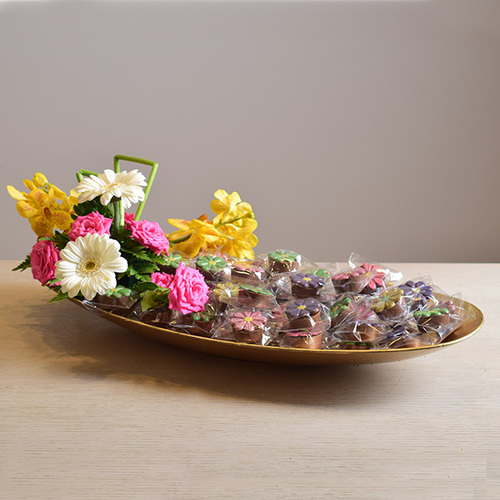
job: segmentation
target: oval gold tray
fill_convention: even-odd
[[[475,305],[464,301],[462,306],[470,315],[469,319],[452,333],[441,343],[434,345],[412,348],[360,350],[343,350],[325,349],[319,350],[253,345],[216,339],[205,338],[159,327],[133,320],[124,318],[108,312],[99,311],[99,315],[111,322],[145,336],[180,347],[224,357],[252,361],[282,364],[309,365],[368,364],[397,361],[426,355],[466,340],[476,333],[481,327],[484,321],[484,317],[481,311]],[[80,301],[73,299],[69,300],[85,308]]]

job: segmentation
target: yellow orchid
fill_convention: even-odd
[[[169,223],[180,229],[168,235],[172,249],[178,251],[184,258],[192,258],[201,252],[210,252],[219,251],[241,259],[251,259],[255,256],[252,248],[257,245],[258,239],[253,233],[257,226],[250,203],[243,202],[237,192],[227,193],[224,189],[219,189],[214,194],[215,199],[211,203],[211,207],[216,215],[213,221],[209,221],[206,215],[191,221],[180,219],[168,219]]]
[[[50,184],[44,174],[38,172],[33,176],[33,180],[25,179],[23,182],[27,188],[31,191],[37,188],[41,188],[44,192],[48,193],[50,188],[53,188],[55,198],[64,202],[68,200],[73,205],[77,205],[78,195],[75,190],[71,190],[69,196],[68,196],[54,184]]]
[[[236,191],[229,194],[224,189],[219,189],[214,194],[215,199],[211,203],[211,208],[216,215],[213,222],[216,227],[222,224],[232,223],[238,226],[244,225],[244,221],[248,219],[253,219],[254,215],[250,204],[242,201],[240,196]]]
[[[258,238],[253,233],[257,226],[257,221],[254,219],[248,219],[244,227],[238,227],[232,224],[228,224],[221,227],[220,231],[223,237],[223,243],[220,248],[220,251],[229,255],[242,259],[254,259],[254,253],[253,248],[258,244]]]
[[[221,236],[219,232],[214,226],[212,222],[207,219],[206,215],[199,218],[189,221],[181,219],[168,219],[169,223],[179,229],[168,235],[171,250],[177,251],[185,258],[192,258],[201,252],[217,250],[220,244]]]
[[[69,197],[62,191],[55,186],[49,183],[43,174],[38,173],[33,177],[33,181],[28,180],[24,180],[25,186],[31,190],[29,194],[19,191],[12,186],[7,186],[7,190],[12,197],[17,200],[17,210],[21,216],[28,219],[35,234],[39,237],[43,237],[52,235],[55,227],[63,231],[69,230],[72,220],[73,206],[77,203],[73,191]],[[59,204],[57,200],[62,201]]]

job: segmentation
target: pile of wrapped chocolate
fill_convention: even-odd
[[[378,264],[366,262],[352,254],[345,268],[338,264],[318,266],[292,251],[277,250],[248,261],[233,260],[225,255],[202,255],[187,261],[177,254],[170,254],[167,265],[160,267],[164,276],[173,275],[181,263],[200,272],[208,286],[208,300],[201,311],[184,314],[168,306],[168,296],[154,291],[148,300],[132,294],[127,296],[113,290],[87,304],[90,308],[103,310],[160,327],[204,337],[251,344],[307,349],[345,349],[356,350],[410,348],[431,345],[441,342],[469,317],[459,297],[448,295],[436,286],[429,277],[414,277],[409,280],[402,277],[401,273]]]

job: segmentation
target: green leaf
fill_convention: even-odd
[[[166,288],[159,287],[155,290],[149,290],[145,291],[142,295],[141,304],[141,308],[143,312],[149,309],[168,304],[168,297],[170,290]]]
[[[49,303],[55,302],[63,300],[70,298],[69,297],[67,292],[63,292],[65,293],[60,293],[54,297],[50,300],[49,299]]]
[[[113,218],[113,215],[109,207],[110,206],[103,206],[100,202],[98,197],[93,200],[81,203],[75,206],[74,210],[77,216],[82,216],[87,215],[94,211],[99,213],[105,217],[109,218]]]
[[[152,281],[142,281],[137,283],[136,282],[135,288],[137,291],[142,292],[153,290],[153,291],[159,288],[157,284],[150,282]]]
[[[16,267],[11,270],[13,271],[23,271],[26,269],[31,268],[31,255],[27,255],[26,259],[17,266]]]
[[[67,234],[60,233],[56,232],[52,238],[52,240],[56,247],[60,250],[64,249],[70,240]]]

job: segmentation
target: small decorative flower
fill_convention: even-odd
[[[93,212],[84,216],[79,216],[72,224],[68,236],[71,241],[75,240],[79,237],[88,234],[110,234],[110,230],[113,219],[106,218],[97,212]]]
[[[399,286],[403,291],[405,296],[411,298],[416,301],[420,301],[425,303],[427,300],[433,297],[433,286],[429,285],[422,281],[415,282],[410,280],[403,284]]]
[[[391,309],[400,301],[403,296],[403,291],[399,288],[395,287],[388,290],[381,292],[378,296],[374,298],[372,305],[372,310],[379,313],[387,309]]]
[[[304,299],[301,299],[290,302],[286,305],[285,312],[286,316],[290,319],[295,319],[300,317],[309,316],[313,316],[319,312],[321,308],[321,304],[316,300],[312,298],[308,298]]]
[[[213,290],[214,295],[220,299],[226,299],[233,298],[237,296],[240,290],[240,286],[238,284],[231,282],[227,282],[223,283],[218,283]]]
[[[228,264],[222,257],[211,255],[207,255],[198,257],[196,261],[196,265],[204,271],[207,272],[216,272],[220,271],[228,266]]]
[[[330,279],[334,280],[344,280],[359,276],[366,275],[367,271],[362,268],[358,267],[351,270],[347,272],[342,272],[335,275]]]
[[[177,269],[182,261],[182,258],[180,254],[169,254],[165,259],[166,264],[165,265],[174,269]]]
[[[52,240],[40,240],[34,244],[31,254],[31,265],[33,277],[38,280],[44,285],[50,280],[55,279],[55,265],[60,259],[60,254],[58,249],[54,247]]]
[[[330,313],[331,318],[334,319],[336,318],[346,311],[346,310],[350,305],[352,301],[352,299],[348,297],[346,297],[336,302],[332,307]]]
[[[329,275],[327,270],[323,268],[319,268],[315,270],[314,270],[312,274],[316,275],[314,276],[319,276],[327,280],[329,279]]]
[[[318,289],[324,286],[324,281],[323,277],[319,276],[309,273],[304,274],[302,273],[296,273],[291,277],[291,282],[296,285],[306,288]]]
[[[388,272],[380,268],[380,266],[367,263],[363,263],[362,265],[355,269],[362,273],[370,273],[370,279],[365,287],[369,291],[375,291],[379,287],[384,286],[384,281]]]
[[[429,318],[431,317],[444,315],[450,313],[449,309],[445,307],[434,307],[436,308],[426,309],[414,312],[414,317],[417,318]]]
[[[70,241],[60,253],[61,259],[56,264],[55,278],[61,281],[62,292],[67,292],[70,297],[75,297],[80,291],[87,300],[92,300],[96,294],[105,294],[108,290],[116,287],[117,283],[115,273],[125,272],[129,264],[120,254],[118,241],[111,239],[105,234],[88,234],[85,236],[77,238],[74,242]]]
[[[288,263],[292,263],[296,261],[299,254],[296,253],[291,251],[277,250],[268,254],[269,258],[275,261],[279,262]]]
[[[133,204],[143,200],[145,195],[143,189],[147,184],[144,175],[136,169],[129,172],[125,171],[117,173],[110,169],[106,169],[103,174],[85,176],[75,189],[78,194],[78,199],[79,203],[90,201],[97,197],[100,197],[100,203],[104,206],[108,205],[113,197],[121,200],[125,209],[129,208]]]
[[[254,311],[246,310],[248,311],[238,312],[234,313],[230,320],[231,325],[237,330],[253,331],[257,329],[261,329],[267,322],[267,318],[258,311]]]

